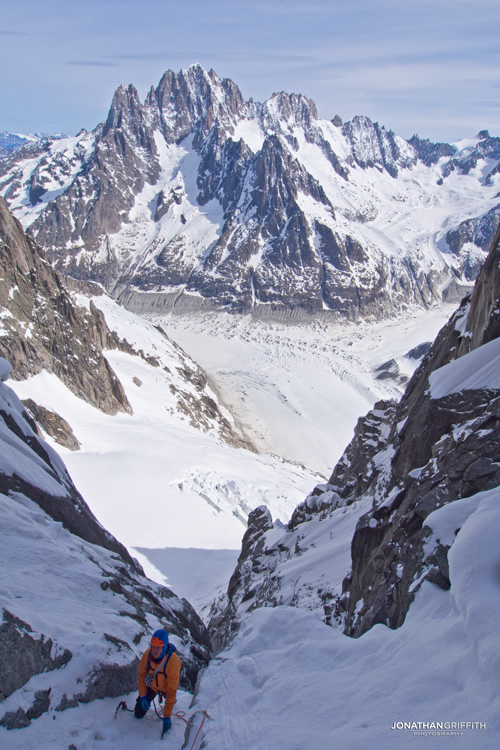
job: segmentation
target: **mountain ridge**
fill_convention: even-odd
[[[453,293],[458,299],[473,281],[486,254],[500,211],[497,195],[500,141],[485,131],[457,145],[427,143],[416,136],[408,142],[361,115],[348,122],[319,120],[314,102],[299,94],[278,93],[262,104],[244,100],[236,84],[196,65],[177,73],[167,71],[156,88],[151,88],[142,104],[133,85],[118,87],[106,119],[93,130],[62,142],[46,143],[29,167],[22,150],[0,164],[0,192],[56,266],[76,278],[97,280],[134,311],[201,309],[224,309],[261,315],[334,315],[350,319],[388,316],[413,304],[426,307]],[[465,214],[475,226],[461,228]],[[416,218],[426,219],[421,228]]]

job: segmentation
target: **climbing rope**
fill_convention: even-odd
[[[204,715],[201,723],[199,728],[192,745],[191,746],[190,750],[193,750],[205,720],[208,715],[205,709],[203,712]]]
[[[194,748],[204,723],[204,722],[208,715],[207,711],[203,709],[203,718],[199,727],[196,735],[190,749],[191,750]],[[115,720],[120,709],[126,711],[133,713],[135,709],[129,709],[125,701],[121,701],[118,705],[115,711]],[[189,725],[189,721],[185,717],[185,711],[179,711],[173,714],[173,716],[177,717]],[[159,719],[164,717],[158,712],[156,704],[155,699],[153,699],[153,705],[155,709],[155,712]]]

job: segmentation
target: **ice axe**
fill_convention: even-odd
[[[121,701],[116,708],[114,717],[116,720],[119,710],[121,710],[131,712],[133,712],[133,709],[129,709],[125,701]]]

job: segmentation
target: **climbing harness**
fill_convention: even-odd
[[[166,668],[169,660],[171,656],[176,650],[174,644],[168,644],[167,651],[165,656],[158,666],[151,675],[147,674],[144,681],[147,687],[150,687],[153,681],[159,672],[163,669],[164,674],[166,677]],[[151,667],[151,652],[148,657],[147,666],[148,671]]]

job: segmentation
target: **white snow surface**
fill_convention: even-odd
[[[380,322],[336,323],[323,320],[301,325],[265,321],[222,313],[182,316],[147,316],[163,327],[171,338],[209,373],[232,412],[237,415],[258,448],[303,464],[327,477],[352,438],[357,419],[371,409],[377,400],[400,397],[404,386],[403,380],[377,379],[376,369],[393,358],[403,379],[410,377],[418,363],[405,355],[422,342],[431,342],[456,308],[453,304],[426,310],[413,309],[403,318]]]
[[[430,377],[430,388],[432,398],[437,399],[456,392],[467,389],[500,389],[500,339],[496,339],[479,347],[458,359],[453,361],[433,372]]]
[[[498,638],[494,624],[498,622],[498,576],[492,593],[493,562],[499,563],[498,548],[488,531],[488,519],[473,515],[459,534],[456,543],[463,558],[452,575],[452,590],[445,593],[427,582],[419,592],[403,626],[395,632],[380,624],[355,641],[330,628],[309,613],[285,607],[260,609],[249,615],[234,644],[210,664],[204,675],[195,706],[207,709],[212,718],[206,729],[206,748],[251,750],[255,747],[298,750],[316,750],[323,747],[407,749],[424,745],[431,748],[456,747],[458,742],[469,750],[492,750],[497,746],[500,727],[499,708]],[[463,559],[474,560],[477,542],[486,542],[487,551],[475,567],[470,581]],[[470,615],[477,610],[476,627],[481,616],[488,615],[488,625],[471,633]],[[494,513],[496,532],[500,521],[497,492]],[[495,657],[490,669],[486,661],[490,654]]]

